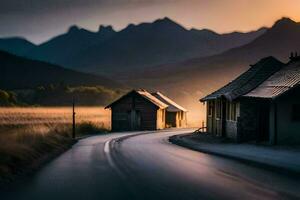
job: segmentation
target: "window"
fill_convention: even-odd
[[[292,107],[292,117],[293,121],[300,121],[300,104],[294,104]]]

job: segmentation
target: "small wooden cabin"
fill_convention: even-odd
[[[263,141],[272,144],[289,144],[293,143],[300,144],[300,89],[300,59],[292,57],[290,63],[284,64],[272,57],[268,57],[263,59],[256,64],[250,67],[250,69],[234,80],[222,88],[200,100],[207,103],[207,132],[220,136],[227,137],[239,142],[252,140],[261,142]]]
[[[160,93],[152,93],[152,94],[145,90],[141,89],[142,90],[133,90],[112,103],[106,107],[106,109],[111,108],[111,115],[112,131],[123,131],[146,130],[152,130],[163,129],[167,127],[182,127],[186,126],[186,109],[180,106],[165,96]]]

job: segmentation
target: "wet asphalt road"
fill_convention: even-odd
[[[32,177],[21,184],[8,189],[0,194],[0,200],[29,199],[41,199],[45,200],[72,199],[92,200],[109,199],[151,199],[155,200],[164,199],[180,199],[184,200],[195,199],[293,199],[300,199],[300,180],[290,177],[227,159],[186,149],[169,143],[168,137],[177,134],[191,132],[191,130],[167,130],[169,131],[153,132],[117,133],[108,135],[96,136],[81,140],[69,150],[48,164]]]

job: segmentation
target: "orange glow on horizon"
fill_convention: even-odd
[[[300,0],[234,0],[175,0],[166,2],[158,5],[155,4],[137,8],[129,6],[116,12],[108,13],[100,18],[98,19],[106,24],[113,24],[115,28],[119,30],[131,23],[137,24],[143,22],[150,22],[156,19],[167,16],[181,24],[187,28],[194,28],[201,29],[203,28],[210,29],[219,33],[225,33],[235,31],[240,31],[245,32],[257,29],[264,26],[268,27],[272,26],[275,21],[283,17],[288,17],[296,21],[300,21]],[[94,26],[98,29],[98,22],[100,21],[94,19],[85,21],[85,26]],[[97,24],[95,26],[94,24],[96,20]]]

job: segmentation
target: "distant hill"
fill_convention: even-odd
[[[72,25],[67,33],[55,37],[33,49],[26,52],[27,57],[57,64],[82,71],[110,75],[115,75],[122,72],[134,71],[137,69],[147,69],[153,66],[158,65],[178,62],[195,57],[203,57],[217,54],[232,48],[244,45],[250,42],[265,32],[265,27],[256,31],[245,33],[240,33],[236,32],[225,34],[218,34],[207,29],[199,30],[194,29],[188,30],[177,23],[168,18],[163,18],[150,23],[143,23],[136,25],[132,24],[118,32],[114,31],[110,26],[107,27],[101,26],[97,32],[92,32]],[[17,54],[18,49],[14,48]]]
[[[17,56],[1,51],[0,52],[0,89],[4,89],[8,90],[15,89],[19,89],[34,88],[38,86],[43,86],[53,84],[61,84],[61,83],[72,86],[103,86],[109,88],[120,88],[123,86],[116,82],[111,80],[104,77],[89,74],[75,71],[58,66],[39,61],[36,61]]]
[[[28,52],[34,50],[36,47],[36,45],[32,43],[25,39],[16,37],[11,37],[13,38],[4,38],[0,39],[0,50],[6,51],[10,53],[22,56],[26,55]]]

